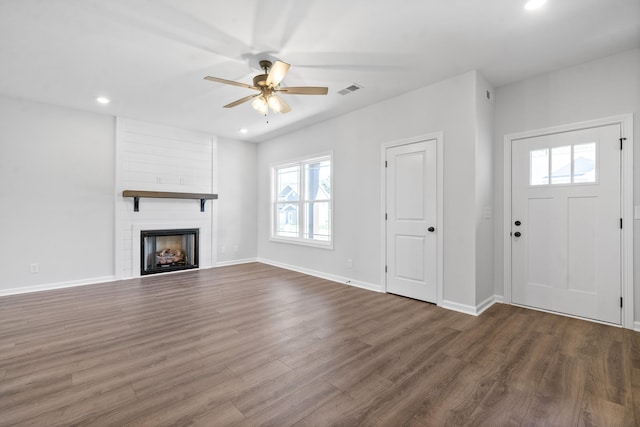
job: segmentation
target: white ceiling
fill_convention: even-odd
[[[640,46],[640,0],[549,0],[543,8],[532,13],[523,9],[523,0],[112,0],[0,0],[0,94],[208,132],[225,137],[258,142],[477,68],[496,87],[549,71]],[[287,86],[329,86],[329,96],[282,95],[293,109],[292,113],[262,116],[247,103],[229,110],[221,106],[254,92],[248,89],[206,81],[202,78],[207,75],[249,83],[255,74],[259,74],[258,59],[282,59],[293,65],[283,83]],[[356,82],[363,89],[343,97],[336,92]],[[107,106],[96,105],[95,98],[103,94],[113,101]],[[248,129],[246,136],[237,132],[242,128]]]

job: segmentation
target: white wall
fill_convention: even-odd
[[[496,285],[495,294],[503,295],[503,181],[504,177],[503,164],[503,138],[506,134],[607,117],[629,113],[634,113],[634,139],[637,146],[640,127],[640,48],[572,67],[545,74],[520,82],[498,88],[496,95],[496,111],[494,133],[494,212],[495,216],[494,235]],[[635,280],[635,320],[640,319],[640,258],[636,251],[634,272]],[[636,149],[634,153],[634,198],[636,206],[640,204],[640,150]],[[635,221],[635,247],[637,252],[640,245],[640,224]]]
[[[476,133],[475,96],[476,72],[470,72],[272,140],[258,145],[258,255],[260,259],[291,265],[348,279],[353,282],[376,288],[382,286],[381,267],[381,240],[380,231],[382,217],[380,198],[382,171],[381,144],[392,141],[440,131],[444,132],[444,299],[475,308],[476,233],[475,212],[475,153]],[[273,242],[269,240],[270,164],[330,150],[334,153],[334,249],[330,250]],[[347,259],[353,259],[353,268],[347,268]]]
[[[218,203],[217,266],[246,260],[255,260],[257,253],[257,174],[256,170],[257,150],[257,144],[222,138],[218,138],[218,185],[220,196]]]
[[[0,204],[1,208],[0,231],[3,241],[0,245],[0,257],[3,267],[0,283],[0,294],[19,292],[55,285],[61,286],[90,281],[111,280],[114,274],[114,119],[111,117],[0,96]],[[30,273],[31,263],[39,264],[39,274]]]

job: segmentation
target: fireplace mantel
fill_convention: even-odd
[[[194,193],[172,192],[152,191],[130,190],[124,190],[122,194],[123,197],[132,197],[134,200],[134,212],[139,212],[139,198],[160,198],[183,199],[200,199],[200,211],[204,213],[205,204],[206,200],[218,199],[218,194],[206,193]]]

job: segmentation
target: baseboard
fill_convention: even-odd
[[[314,270],[291,265],[266,259],[258,258],[257,261],[258,262],[289,270],[294,271],[316,277],[335,282],[368,290],[378,292],[383,292],[380,286],[378,285],[358,281],[344,277]]]
[[[222,267],[236,265],[245,264],[254,262],[258,262],[258,258],[246,258],[248,259],[231,260],[219,262],[216,263],[215,267]]]
[[[480,315],[481,314],[497,302],[495,297],[497,296],[493,295],[487,298],[487,299],[476,306],[476,315]]]
[[[635,321],[634,324],[634,330],[640,332],[640,321]]]
[[[468,305],[446,300],[443,300],[441,307],[451,310],[475,316],[479,316],[481,314],[503,297],[499,296],[493,295],[488,298],[479,304],[475,306]]]
[[[447,309],[459,312],[466,314],[477,316],[477,310],[475,306],[467,305],[454,302],[453,301],[443,300],[441,307]]]
[[[36,292],[60,289],[79,286],[83,286],[115,281],[115,276],[104,276],[95,278],[64,282],[52,283],[16,288],[0,289],[0,296],[4,296]]]

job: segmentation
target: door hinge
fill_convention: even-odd
[[[620,297],[620,308],[623,308],[623,297]]]
[[[620,229],[623,229],[623,220],[624,219],[620,218]]]
[[[619,137],[620,145],[620,150],[624,149],[623,148],[623,142],[628,138],[621,137],[620,139]]]
[[[385,273],[389,272],[388,271],[388,267],[386,265],[385,267]]]
[[[385,159],[385,168],[388,167],[388,163]]]
[[[388,215],[389,214],[385,213],[385,220],[388,220]]]

